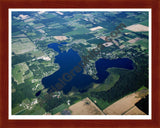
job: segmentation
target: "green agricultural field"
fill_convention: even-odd
[[[38,24],[34,24],[35,29],[37,27],[44,26],[44,24],[40,23],[36,23]]]
[[[19,42],[12,44],[12,51],[16,54],[21,54],[29,52],[35,49],[35,45],[27,38],[28,39],[24,38],[20,40],[23,42]]]
[[[37,58],[38,57],[40,57],[44,55],[45,54],[41,51],[36,49],[36,50],[30,52],[31,54]]]
[[[15,31],[17,32],[13,32],[12,35],[12,36],[16,36],[22,34],[22,32],[20,31]]]
[[[42,115],[46,112],[45,111],[40,105],[36,105],[31,111],[31,113],[30,111],[31,115]]]
[[[24,79],[27,79],[33,76],[33,73],[29,70],[27,70],[23,76],[24,76]]]
[[[52,21],[49,25],[48,23],[48,29],[53,28],[61,28],[63,26],[58,23],[53,23]]]
[[[52,115],[62,111],[63,110],[68,107],[68,105],[63,103],[63,104],[60,105],[51,110],[51,113]]]
[[[64,33],[64,35],[69,36],[81,34],[86,34],[87,32],[87,35],[90,31],[86,28],[79,28],[77,29],[67,33]]]
[[[143,21],[138,23],[146,26],[148,26],[149,25],[148,20]]]
[[[12,114],[14,115],[20,112],[21,111],[25,109],[21,106],[20,107],[18,103],[18,105],[12,109]]]
[[[99,92],[105,90],[106,91],[113,87],[117,81],[118,81],[120,76],[117,74],[113,73],[111,69],[108,69],[108,70],[110,74],[107,78],[104,83],[100,85],[96,88],[93,90],[98,92],[99,90]]]
[[[19,42],[21,42],[20,38],[14,38],[13,36],[12,40],[12,44]]]
[[[22,109],[22,110],[14,114],[15,115],[25,115],[23,114],[26,110],[27,109]]]
[[[16,114],[19,115],[41,115],[45,114],[45,110],[39,105],[35,105],[31,110],[25,109],[25,110],[18,113]]]
[[[56,16],[56,14],[47,14],[43,15],[43,16],[48,19],[52,18]]]
[[[29,38],[20,38],[21,43],[24,43],[22,44],[26,43],[30,43],[31,42]]]
[[[98,99],[94,97],[88,97],[102,110],[106,108],[106,107],[110,105],[108,102],[101,99]]]
[[[142,46],[140,47],[143,49],[148,49],[149,45],[148,47],[148,40],[147,39],[143,39],[138,41],[135,43]]]
[[[36,33],[27,33],[28,36],[36,36]]]
[[[12,75],[14,79],[17,83],[18,84],[24,83],[25,76],[24,78],[24,76],[26,71],[28,71],[30,72],[26,75],[26,78],[28,78],[34,75],[33,74],[31,71],[29,71],[29,69],[26,63],[22,63],[14,65],[14,66],[12,70]]]
[[[136,91],[140,91],[144,89],[149,89],[147,87],[143,86],[141,87]]]

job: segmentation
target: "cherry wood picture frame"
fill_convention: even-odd
[[[59,128],[57,127],[64,128],[91,128],[89,127],[96,128],[110,128],[108,127],[117,128],[130,128],[134,127],[141,128],[159,128],[160,126],[160,81],[160,64],[159,49],[160,43],[159,39],[160,35],[160,0],[132,0],[134,1],[128,0],[57,0],[39,0],[41,1],[35,0],[13,0],[15,1],[7,0],[0,0],[0,128],[28,128],[26,127],[34,128],[38,127],[39,128]],[[8,47],[9,43],[9,8],[99,8],[103,9],[116,8],[116,9],[121,8],[125,9],[130,8],[132,9],[137,8],[143,8],[141,9],[150,8],[152,11],[152,36],[151,34],[152,40],[152,104],[151,102],[152,108],[152,119],[150,120],[146,119],[142,120],[98,120],[42,120],[9,120],[8,91],[9,84],[8,80],[9,64],[8,59],[9,61],[9,51]]]

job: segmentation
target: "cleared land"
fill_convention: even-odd
[[[27,19],[28,18],[30,17],[28,15],[24,15],[20,14],[19,17],[23,20]]]
[[[63,13],[59,11],[56,11],[57,14],[63,15]]]
[[[79,102],[69,107],[69,111],[70,109],[72,113],[70,114],[75,115],[104,115],[104,113],[91,101],[88,97]]]
[[[122,115],[128,112],[130,115],[133,111],[133,114],[140,113],[139,110],[136,112],[137,109],[133,107],[136,107],[135,104],[136,103],[141,100],[141,98],[148,94],[148,90],[146,89],[144,90],[143,90],[136,92],[124,97],[111,105],[102,111],[106,114],[109,115]]]
[[[35,49],[35,45],[27,38],[22,38],[21,37],[20,42],[13,43],[12,45],[12,49],[15,54],[22,54],[28,52],[29,52]]]
[[[103,27],[99,26],[97,27],[92,28],[89,30],[94,31],[99,29],[103,29]]]
[[[108,42],[103,44],[105,47],[108,47],[114,44],[112,42]]]
[[[15,65],[13,69],[12,68],[12,73],[14,80],[18,83],[16,84],[24,83],[24,79],[29,78],[32,76],[33,76],[33,74],[29,69],[26,63],[18,63],[20,64]],[[28,72],[25,76],[25,74],[28,70]]]
[[[62,41],[68,39],[66,36],[54,36],[55,39]]]
[[[23,22],[31,22],[35,20],[34,18],[29,18],[31,19],[27,19]]]
[[[104,40],[105,40],[106,36],[101,36],[100,38]]]
[[[120,48],[121,49],[122,49],[126,46],[122,45],[118,47]]]
[[[130,43],[134,43],[139,40],[141,39],[137,37],[128,41]]]
[[[26,38],[27,36],[23,34],[18,34],[20,35],[12,36],[12,38]]]
[[[137,107],[135,105],[134,107],[129,110],[129,111],[124,114],[125,115],[147,115]]]
[[[39,11],[38,14],[42,14],[46,12],[44,11]]]
[[[113,39],[113,43],[117,46],[119,46],[118,42]]]
[[[136,32],[149,31],[149,28],[150,27],[139,24],[134,24],[136,25],[132,25],[125,28],[125,29]]]

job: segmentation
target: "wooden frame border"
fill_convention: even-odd
[[[36,127],[41,127],[39,128],[46,127],[44,128],[59,127],[63,128],[70,127],[77,127],[81,128],[88,127],[116,127],[140,127],[144,128],[148,127],[152,127],[156,128],[160,127],[160,100],[159,102],[160,96],[159,92],[160,90],[160,70],[159,66],[160,62],[159,51],[159,42],[158,38],[160,34],[158,30],[160,30],[160,24],[159,26],[160,20],[157,18],[159,17],[160,1],[158,0],[136,0],[132,1],[126,0],[111,0],[107,1],[103,0],[74,0],[76,1],[70,0],[63,0],[55,1],[57,0],[48,1],[50,0],[40,1],[34,0],[30,1],[24,0],[16,0],[12,1],[8,0],[0,0],[0,58],[0,97],[0,128],[12,128],[17,127],[15,128]],[[9,120],[8,117],[8,63],[8,40],[9,29],[8,24],[9,19],[8,18],[8,8],[151,8],[152,10],[152,120]]]

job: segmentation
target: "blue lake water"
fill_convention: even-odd
[[[75,87],[81,92],[87,91],[87,90],[91,85],[93,83],[103,83],[106,78],[107,78],[109,74],[106,70],[109,68],[114,67],[128,69],[133,69],[133,61],[127,58],[113,59],[115,60],[103,59],[103,58],[96,61],[95,65],[96,67],[98,80],[94,80],[90,75],[83,74],[83,66],[79,66],[79,62],[81,62],[81,59],[77,52],[72,49],[69,49],[67,52],[65,51],[62,52],[59,47],[66,44],[66,43],[59,44],[55,43],[53,43],[48,45],[48,48],[51,48],[59,53],[55,58],[55,59],[54,63],[58,63],[60,67],[60,69],[51,75],[48,76],[43,78],[42,81],[44,88],[48,88],[48,92],[49,91],[51,90],[51,86],[52,87],[58,88],[56,87],[60,84],[61,87],[58,89],[56,90],[64,90],[62,91],[66,94],[71,90],[73,86]],[[40,91],[38,91],[36,96],[40,95]],[[78,64],[78,68],[75,69],[75,66],[76,68]]]
[[[133,61],[127,58],[120,58],[112,60],[108,59],[106,59],[102,58],[102,59],[97,60],[95,64],[97,72],[97,74],[96,74],[98,77],[99,79],[95,82],[101,83],[107,78],[109,74],[106,70],[109,68],[115,67],[118,68],[122,68],[132,70],[134,68],[133,65]]]

